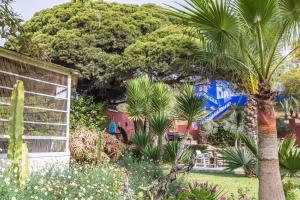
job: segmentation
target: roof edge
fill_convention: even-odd
[[[79,75],[79,71],[72,69],[64,67],[63,66],[51,63],[38,60],[22,54],[16,52],[5,48],[4,47],[0,47],[0,56],[19,62],[34,66],[36,67],[45,69],[51,71],[64,74],[67,75],[71,74],[74,75]]]

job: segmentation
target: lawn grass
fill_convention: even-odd
[[[196,181],[201,182],[206,182],[219,185],[224,191],[227,195],[230,195],[230,193],[234,193],[235,197],[238,193],[238,189],[240,188],[247,189],[247,196],[251,199],[258,199],[258,179],[256,178],[245,177],[240,175],[229,174],[215,173],[193,172],[178,176],[184,178],[184,180],[191,183]],[[300,199],[300,189],[298,189],[296,193],[297,193],[297,199]]]

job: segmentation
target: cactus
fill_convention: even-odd
[[[25,188],[28,177],[29,170],[28,163],[28,150],[27,145],[28,144],[24,143],[22,145],[22,158],[21,171],[21,175],[20,180],[21,188],[23,189]]]
[[[10,114],[8,125],[9,138],[9,143],[7,157],[8,160],[12,161],[11,168],[10,168],[12,171],[15,178],[17,182],[19,182],[20,174],[20,162],[22,154],[22,137],[24,129],[23,123],[24,103],[24,86],[22,81],[17,81],[17,82],[14,86],[12,93],[11,99]]]

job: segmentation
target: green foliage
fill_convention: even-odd
[[[104,117],[103,113],[105,109],[105,105],[102,103],[97,103],[93,101],[93,97],[89,96],[79,96],[78,99],[72,99],[71,104],[70,119],[71,129],[74,130],[77,128],[82,127],[86,127],[90,130],[93,130],[101,132],[104,128],[107,121],[106,117]]]
[[[182,67],[181,63],[185,63],[187,60],[192,58],[191,54],[195,48],[196,43],[189,40],[184,34],[181,28],[172,26],[178,22],[176,18],[166,15],[162,8],[158,6],[149,4],[140,6],[134,5],[100,2],[102,1],[92,2],[92,6],[84,6],[80,3],[67,3],[51,8],[43,10],[35,14],[34,17],[23,25],[24,32],[19,37],[27,36],[31,38],[32,42],[39,46],[53,62],[68,67],[79,69],[88,84],[81,85],[83,90],[90,91],[91,94],[96,91],[102,91],[95,96],[106,97],[120,94],[124,92],[124,81],[131,79],[137,73],[141,72],[157,73],[159,77],[167,77],[168,75],[178,71],[178,68],[171,68],[176,65]],[[26,48],[21,49],[17,38],[5,44],[6,46],[18,51],[26,51]],[[104,92],[108,90],[109,94]]]
[[[287,94],[294,95],[300,95],[300,67],[294,67],[289,69],[280,76],[280,81],[283,85]]]
[[[234,144],[235,138],[236,140],[235,134],[234,134],[228,130],[225,130],[224,127],[219,124],[215,123],[209,123],[211,122],[204,124],[204,128],[207,133],[207,136],[208,142],[212,145],[224,147],[225,146],[229,146],[233,144]]]
[[[279,161],[281,172],[282,175],[285,176],[290,175],[288,176],[293,176],[298,175],[296,174],[300,172],[300,149],[297,148],[295,138],[290,137],[283,140],[281,142],[279,146]]]
[[[280,118],[277,118],[276,121],[277,133],[279,137],[284,136],[286,136],[286,134],[291,134],[295,132],[295,129],[288,124],[284,122],[284,120]]]
[[[171,163],[175,161],[176,155],[178,151],[179,146],[179,142],[177,141],[170,141],[172,142],[168,142],[164,147],[164,161],[171,162]],[[183,163],[184,163],[188,162],[194,152],[194,149],[192,148],[188,148],[190,149],[185,150],[182,154],[180,158],[180,162]]]
[[[17,81],[17,82],[14,86],[11,97],[10,114],[8,125],[9,139],[10,137],[9,142],[7,155],[7,159],[11,161],[11,173],[14,174],[15,179],[19,184],[20,172],[20,164],[22,153],[22,137],[24,129],[23,115],[24,111],[24,86],[22,81]]]
[[[257,145],[251,137],[245,134],[240,134],[240,138],[245,145],[246,148],[228,148],[223,149],[220,152],[224,160],[226,166],[229,171],[232,171],[242,166],[244,170],[247,175],[253,175],[255,174],[258,156],[258,149]],[[290,137],[282,140],[279,145],[278,156],[280,169],[282,177],[289,176],[294,176],[300,172],[300,150],[296,146],[296,141],[294,137]]]
[[[127,99],[128,108],[127,111],[129,116],[135,121],[141,120],[147,117],[149,117],[151,104],[150,103],[151,97],[152,83],[149,77],[147,76],[143,76],[132,80],[128,82],[127,87],[126,93]]]
[[[128,171],[130,175],[129,179],[130,187],[135,193],[139,193],[140,192],[140,188],[143,186],[149,185],[151,183],[155,180],[160,180],[161,177],[163,177],[163,171],[160,164],[159,166],[157,163],[153,162],[144,161],[144,160],[140,161],[134,160],[134,157],[130,154],[125,154],[118,162],[118,163],[121,167],[125,167],[127,171]]]
[[[132,140],[132,142],[136,145],[139,150],[141,150],[147,146],[150,142],[150,136],[147,134],[142,132],[138,132],[134,134]]]
[[[161,151],[162,149],[162,142],[164,134],[166,133],[171,126],[172,122],[167,118],[166,114],[160,112],[160,113],[155,114],[150,118],[149,123],[151,133],[154,133],[157,137],[158,135],[158,147]]]
[[[189,128],[192,124],[192,123],[197,121],[203,117],[204,116],[204,112],[202,108],[204,104],[204,99],[202,98],[197,98],[195,95],[195,88],[189,84],[185,84],[183,87],[180,95],[176,96],[176,104],[174,108],[174,115],[179,119],[187,121]]]
[[[28,148],[26,143],[23,143],[22,146],[22,156],[21,171],[20,184],[22,189],[24,189],[26,186],[26,182],[27,184],[29,174],[28,155]]]
[[[22,199],[41,199],[45,200],[64,199],[77,199],[75,198],[87,199],[92,198],[102,200],[119,200],[124,199],[122,187],[124,176],[124,172],[117,168],[111,165],[103,165],[99,166],[87,165],[72,166],[63,171],[62,170],[58,171],[53,169],[49,171],[46,169],[42,172],[37,172],[32,174],[24,190],[20,190],[11,177],[8,177],[7,174],[0,172],[0,178],[4,181],[0,181],[0,196],[1,200]]]
[[[297,181],[289,180],[284,182],[283,183],[283,187],[286,200],[297,200],[297,196],[295,192],[298,188],[297,188],[299,184]]]
[[[12,0],[0,0],[0,20],[1,18],[0,27],[0,34],[1,38],[8,38],[16,35],[20,28],[20,24],[21,20],[18,15],[14,12],[10,4],[14,1]]]
[[[166,119],[168,112],[170,109],[171,98],[172,98],[167,85],[159,82],[155,83],[151,81],[149,76],[141,76],[141,77],[130,80],[127,85],[127,90],[126,92],[128,108],[127,109],[128,114],[135,122],[145,119],[144,123],[150,120],[151,117],[155,117],[155,119],[161,119],[165,117],[165,122],[169,121]],[[164,129],[167,127],[162,127],[159,129]],[[166,125],[170,123],[164,124]],[[160,116],[153,116],[158,115]]]
[[[142,149],[141,152],[144,158],[145,159],[147,160],[156,162],[160,160],[161,154],[161,150],[157,147],[153,145],[148,145]]]
[[[224,159],[224,164],[226,168],[227,169],[225,170],[232,171],[241,167],[244,171],[247,176],[255,174],[256,169],[256,165],[257,161],[255,157],[247,150],[242,148],[229,148],[225,149],[222,149],[220,152],[221,156],[222,154],[222,159]]]
[[[185,188],[181,190],[178,191],[170,197],[166,199],[173,200],[184,200],[188,199],[195,200],[197,199],[202,200],[219,200],[222,195],[222,192],[217,185],[211,185],[207,183],[197,183],[197,182],[193,184],[190,184]]]

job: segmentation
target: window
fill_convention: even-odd
[[[66,74],[62,74],[41,68],[21,63],[5,58],[0,58],[0,148],[2,151],[0,154],[7,153],[8,139],[8,123],[10,104],[10,98],[13,87],[17,80],[23,81],[25,90],[24,123],[24,132],[23,139],[28,145],[30,153],[63,152],[67,152],[68,144],[69,114],[69,104],[71,81],[70,75]]]

